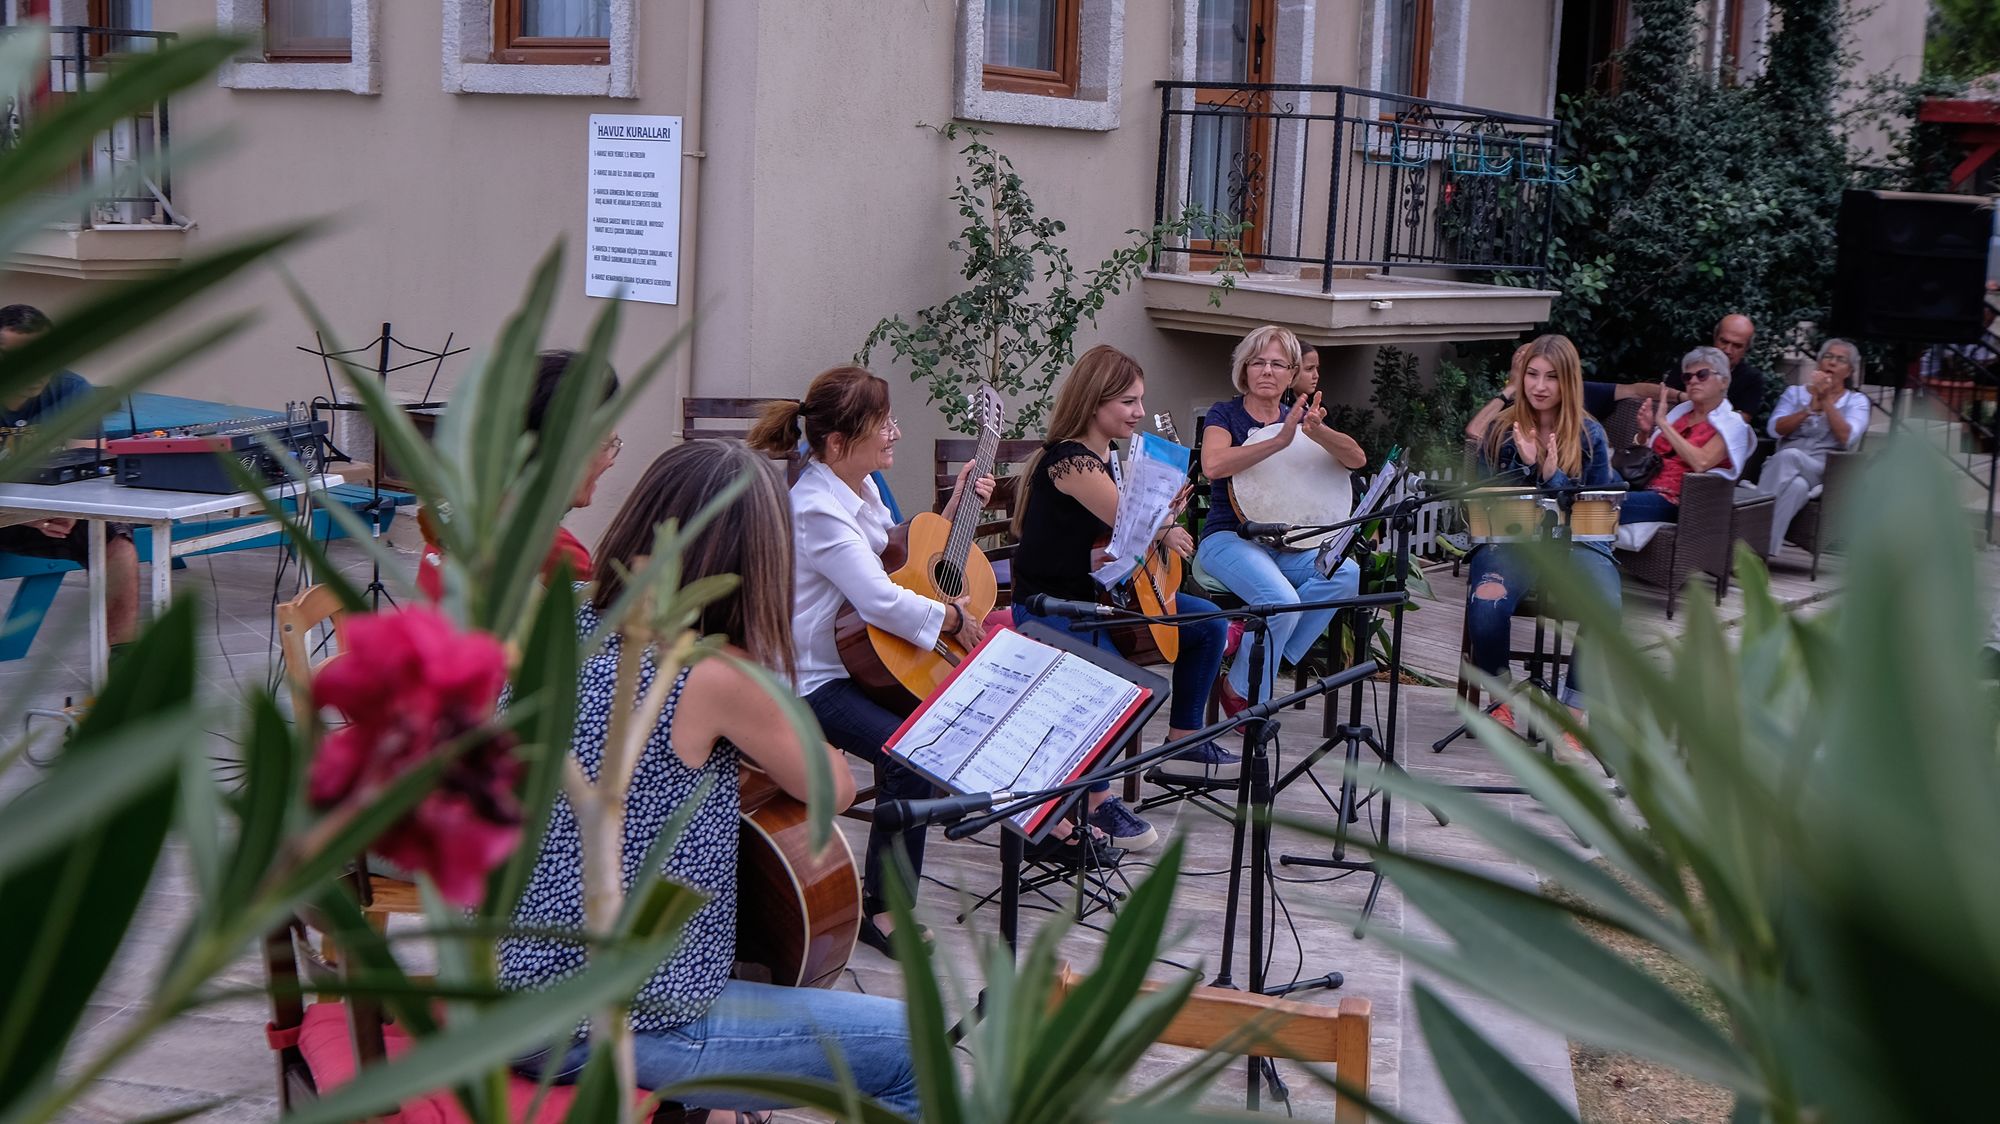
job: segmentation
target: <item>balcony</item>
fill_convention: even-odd
[[[169,165],[170,117],[168,101],[164,100],[123,118],[98,136],[69,173],[52,188],[72,194],[89,185],[102,184],[105,190],[79,206],[74,218],[60,220],[16,248],[4,263],[7,270],[84,279],[127,279],[165,271],[181,259],[190,222],[174,206]],[[101,86],[117,70],[122,59],[177,38],[174,33],[85,26],[23,27],[7,33],[48,35],[51,46],[46,73],[33,87],[10,91],[5,121],[0,123],[0,150],[13,146],[24,130],[77,94]]]
[[[1141,283],[1151,318],[1162,328],[1235,335],[1259,324],[1280,323],[1317,342],[1356,344],[1511,338],[1547,319],[1555,292],[1532,286],[1546,268],[1556,194],[1575,173],[1559,165],[1556,121],[1350,87],[1160,82],[1160,135],[1155,200],[1155,224],[1195,207],[1215,224],[1160,248]],[[1241,253],[1250,271],[1217,306],[1209,299],[1220,278],[1212,269],[1231,248]]]

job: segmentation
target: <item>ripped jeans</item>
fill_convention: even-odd
[[[1534,573],[1526,553],[1514,544],[1481,545],[1468,559],[1467,627],[1470,651],[1469,663],[1482,672],[1497,676],[1506,673],[1511,645],[1511,627],[1514,610],[1534,587]],[[1579,575],[1587,581],[1587,593],[1600,598],[1616,610],[1621,603],[1620,577],[1616,564],[1605,552],[1575,543],[1569,548],[1569,559]],[[1582,707],[1576,658],[1573,649],[1559,697],[1567,706]],[[1481,596],[1482,587],[1495,582],[1501,587],[1499,596]],[[1563,598],[1578,595],[1564,590]]]

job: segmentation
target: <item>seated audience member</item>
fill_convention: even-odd
[[[1829,452],[1855,448],[1868,427],[1870,404],[1866,396],[1852,389],[1863,370],[1858,348],[1846,339],[1831,339],[1821,347],[1816,368],[1804,383],[1788,387],[1773,410],[1768,432],[1780,443],[1763,471],[1759,489],[1774,497],[1770,553],[1778,553],[1790,524],[1822,482]]]
[[[1762,370],[1749,361],[1747,355],[1755,334],[1754,322],[1743,313],[1729,313],[1717,323],[1712,340],[1714,348],[1722,352],[1732,365],[1727,397],[1732,406],[1753,428],[1764,415],[1768,401],[1767,392],[1768,378]]]
[[[539,354],[536,382],[530,393],[525,419],[526,432],[539,437],[563,378],[579,355],[567,349],[550,349]],[[593,561],[587,546],[566,528],[559,526],[544,560],[542,577],[551,578],[560,564],[567,562],[572,576],[581,579],[592,573]],[[615,432],[594,453],[586,475],[571,498],[570,511],[591,505],[597,483],[615,462],[624,443]],[[442,546],[435,541],[427,512],[420,517],[427,545],[416,576],[419,590],[432,601],[442,600]],[[607,400],[618,390],[618,378],[613,371],[606,383],[605,395]]]
[[[138,559],[129,526],[107,522],[105,552],[108,640],[113,647],[129,643],[136,638],[138,625]],[[85,522],[70,518],[43,518],[0,528],[0,551],[88,564],[87,529]],[[0,425],[11,429],[38,424],[89,393],[91,384],[75,372],[65,370],[0,399]],[[49,317],[30,305],[16,304],[0,308],[0,352],[15,350],[51,328]]]
[[[1682,367],[1689,399],[1668,411],[1663,398],[1642,404],[1634,445],[1643,439],[1637,435],[1650,433],[1652,449],[1661,456],[1661,467],[1644,486],[1627,494],[1620,511],[1620,523],[1677,522],[1683,479],[1690,473],[1714,472],[1734,481],[1754,448],[1754,435],[1725,397],[1730,378],[1728,356],[1713,347],[1697,347],[1684,356]]]

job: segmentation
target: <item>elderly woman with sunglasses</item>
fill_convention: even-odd
[[[1660,399],[1645,401],[1640,410],[1634,445],[1650,432],[1652,449],[1661,456],[1661,467],[1643,487],[1627,494],[1620,512],[1620,523],[1678,522],[1682,482],[1689,473],[1715,472],[1733,481],[1740,474],[1754,447],[1754,435],[1726,399],[1732,368],[1726,355],[1715,347],[1695,347],[1683,358],[1682,369],[1686,382],[1686,401],[1668,411],[1664,387]]]
[[[1867,397],[1851,388],[1863,369],[1857,347],[1846,339],[1831,339],[1821,347],[1815,371],[1803,383],[1787,388],[1773,412],[1768,431],[1780,444],[1762,472],[1759,490],[1774,497],[1770,554],[1777,554],[1791,523],[1822,482],[1829,452],[1854,449],[1868,428],[1870,403]]]

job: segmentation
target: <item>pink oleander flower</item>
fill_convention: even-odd
[[[322,666],[312,683],[315,705],[337,710],[349,723],[322,738],[309,775],[309,797],[315,808],[328,809],[349,802],[364,802],[407,769],[492,717],[507,669],[501,642],[487,633],[459,631],[442,613],[423,605],[394,612],[350,616],[341,628],[342,652]],[[482,898],[486,874],[510,854],[520,837],[521,813],[514,793],[521,770],[511,735],[496,734],[460,753],[420,804],[373,843],[372,850],[401,867],[429,872],[448,902],[472,906]]]

